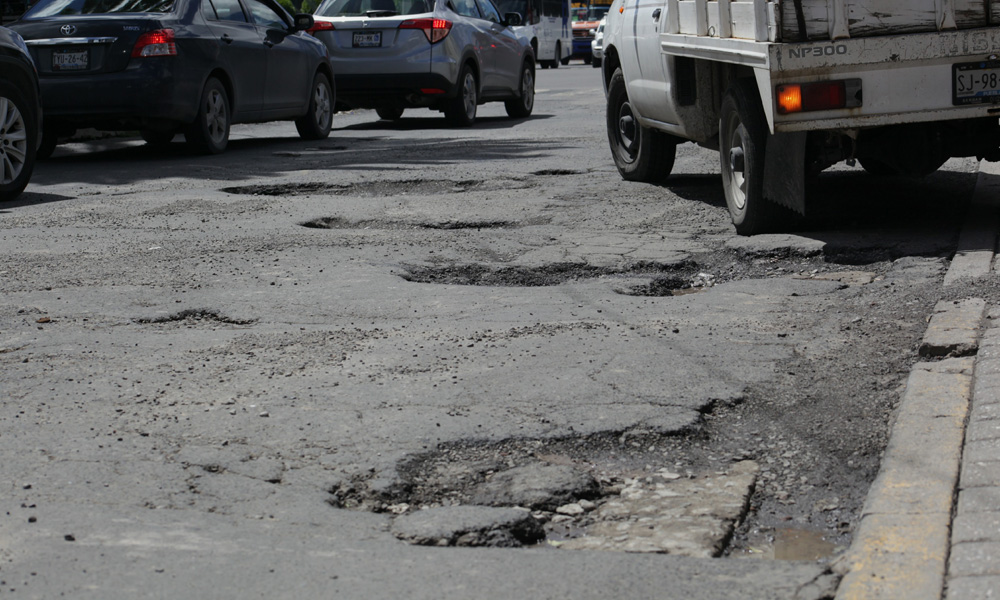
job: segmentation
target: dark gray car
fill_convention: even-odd
[[[226,149],[231,123],[294,120],[302,137],[315,140],[329,135],[334,95],[333,74],[324,45],[302,31],[313,25],[310,14],[293,18],[271,0],[40,0],[10,27],[23,35],[38,67],[46,121],[40,155],[50,155],[58,137],[83,126],[107,130],[139,130],[149,143],[167,143],[180,131],[199,152],[218,153]]]
[[[36,70],[22,39],[18,34],[0,26],[0,201],[10,200],[18,196],[26,186],[33,170],[39,138],[39,129],[42,115],[39,103],[39,88]]]
[[[504,101],[508,115],[527,118],[533,110],[535,57],[528,40],[518,36],[512,28],[521,23],[521,15],[512,12],[502,16],[491,0],[325,0],[314,14],[315,24],[309,31],[327,45],[338,80],[338,104],[340,108],[375,108],[382,119],[398,119],[406,108],[425,107],[442,111],[453,124],[468,126],[475,121],[478,105],[490,101]]]

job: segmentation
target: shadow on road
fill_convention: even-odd
[[[0,214],[9,214],[11,209],[19,208],[29,206],[45,204],[70,200],[74,200],[74,197],[54,194],[24,191],[16,200],[0,204]]]
[[[443,117],[407,117],[405,113],[403,117],[397,121],[380,120],[355,124],[341,128],[340,131],[361,131],[376,130],[399,131],[428,130],[438,131],[457,130],[462,131],[508,129],[514,124],[546,119],[550,119],[554,115],[534,114],[528,118],[516,119],[509,117],[477,117],[474,125],[470,127],[460,127],[453,125]]]
[[[462,139],[435,137],[402,143],[398,140],[380,136],[350,137],[336,135],[322,141],[304,141],[296,137],[241,139],[231,140],[226,152],[220,155],[206,156],[192,154],[180,139],[165,146],[153,146],[132,138],[121,138],[60,146],[52,158],[37,164],[29,193],[40,195],[46,185],[77,183],[113,185],[141,184],[169,178],[190,177],[230,182],[265,176],[280,177],[286,173],[307,170],[373,170],[382,171],[456,162],[503,160],[546,157],[563,148],[559,143],[525,139],[502,140]]]
[[[891,260],[905,256],[946,256],[951,252],[957,235],[966,217],[977,179],[977,172],[950,170],[946,168],[924,178],[877,177],[860,170],[838,170],[824,173],[807,185],[807,210],[805,218],[793,216],[775,232],[816,240],[823,243],[822,252],[828,261],[843,264],[859,264],[881,260]],[[678,197],[725,209],[726,204],[718,174],[689,174],[668,178],[663,187]],[[781,243],[776,241],[773,248],[776,252]]]

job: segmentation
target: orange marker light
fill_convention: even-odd
[[[781,85],[777,86],[777,107],[779,114],[788,114],[802,111],[802,94],[801,85]]]
[[[824,81],[798,84],[785,84],[776,86],[777,110],[779,114],[788,114],[802,112],[832,110],[844,108],[854,108],[862,105],[861,80],[846,80]]]

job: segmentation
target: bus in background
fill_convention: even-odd
[[[596,30],[601,20],[609,11],[612,0],[598,0],[584,3],[574,2],[571,9],[573,44],[572,58],[582,58],[585,64],[590,64],[592,60],[592,52],[591,43],[594,39]]]
[[[522,15],[523,24],[512,28],[519,36],[527,38],[534,49],[537,63],[543,68],[557,68],[560,64],[567,64],[573,51],[573,40],[570,27],[570,9],[569,0],[500,0],[496,2],[501,13],[516,12]]]

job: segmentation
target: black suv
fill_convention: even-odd
[[[40,133],[41,113],[37,72],[23,40],[18,34],[4,27],[0,27],[0,201],[12,200],[20,194],[26,186],[33,170]]]

